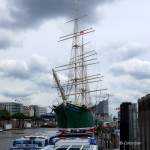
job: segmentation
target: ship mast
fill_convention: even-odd
[[[72,47],[74,51],[74,60],[75,58],[74,62],[75,60],[74,64],[75,63],[74,69],[75,79],[74,77],[75,86],[74,84],[75,88],[75,93],[77,93],[77,55],[79,46],[78,42],[78,38],[77,34],[78,30],[78,21],[79,20],[75,19],[74,24],[74,32],[75,36],[73,40],[73,46]],[[77,103],[77,94],[75,94],[75,103]]]
[[[69,21],[66,23],[73,22],[74,22],[74,32],[70,34],[60,37],[59,42],[67,40],[72,39],[72,53],[71,58],[69,64],[62,65],[57,67],[53,71],[54,78],[57,85],[57,88],[63,100],[64,101],[68,100],[73,102],[74,104],[79,105],[87,105],[90,103],[90,99],[88,102],[88,97],[90,93],[97,92],[104,90],[108,90],[106,89],[89,90],[89,84],[91,83],[95,83],[100,82],[102,77],[101,74],[96,74],[88,75],[87,72],[87,68],[98,63],[96,56],[97,54],[95,50],[93,50],[85,51],[85,46],[89,43],[84,43],[84,36],[92,32],[94,32],[93,28],[89,28],[81,30],[79,30],[78,24],[80,19],[84,18],[86,16],[84,15]],[[69,78],[67,82],[59,82],[59,86],[56,79],[57,75],[57,72],[66,71],[68,70],[69,74],[71,71],[72,76],[73,77]]]

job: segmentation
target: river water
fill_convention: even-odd
[[[31,129],[17,130],[13,130],[0,132],[0,150],[9,150],[9,149],[12,145],[13,140],[16,140],[14,139],[19,138],[26,135],[46,135],[54,133],[54,131],[57,131],[57,129],[51,128],[39,128],[35,129]]]

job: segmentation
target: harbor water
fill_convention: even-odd
[[[12,142],[17,138],[19,138],[23,136],[30,135],[44,135],[48,134],[47,135],[51,134],[55,131],[57,131],[57,129],[53,128],[38,128],[34,129],[30,129],[18,130],[13,130],[0,132],[0,150],[10,150],[8,149],[12,146]]]

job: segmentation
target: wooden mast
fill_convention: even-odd
[[[63,100],[67,100],[73,96],[74,98],[73,103],[79,105],[88,105],[88,101],[87,94],[100,91],[108,89],[105,89],[89,90],[88,85],[91,83],[95,83],[100,82],[102,77],[101,74],[96,74],[88,75],[87,70],[87,68],[91,66],[99,63],[97,60],[96,56],[97,54],[95,50],[91,50],[87,51],[85,49],[85,45],[88,43],[84,43],[84,36],[92,32],[94,32],[93,28],[88,28],[81,30],[79,30],[78,25],[79,20],[86,16],[80,16],[82,17],[78,17],[67,22],[74,22],[74,32],[70,34],[63,36],[61,36],[58,42],[61,42],[67,40],[72,39],[72,52],[73,54],[71,58],[69,63],[67,64],[55,67],[55,73],[53,69],[53,73],[57,86],[57,90],[58,89]],[[57,75],[56,77],[57,72],[67,71],[72,72],[73,75],[67,82],[63,83],[64,82],[60,83],[59,81],[59,86],[58,88],[58,83],[56,79]],[[69,89],[68,91],[64,89]]]

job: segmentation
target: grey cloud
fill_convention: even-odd
[[[50,71],[51,72],[45,73],[35,74],[35,76],[31,76],[33,77],[29,80],[32,81],[35,85],[36,83],[36,85],[40,90],[44,90],[45,92],[45,90],[49,91],[49,90],[53,91],[54,89],[56,92],[55,86],[56,88],[56,85],[54,81],[52,72]],[[58,73],[58,77],[62,84],[66,82],[67,81],[67,77],[65,75],[59,74]]]
[[[38,0],[10,0],[12,1],[7,0],[7,4],[10,16],[11,16],[11,19],[4,19],[0,21],[0,26],[3,26],[4,28],[17,29],[23,29],[28,28],[39,25],[41,22],[47,19],[54,19],[60,17],[67,17],[72,18],[74,15],[74,10],[75,5],[73,0],[42,0],[44,1]],[[100,4],[102,4],[107,2],[111,2],[114,0],[80,0],[77,2],[78,10],[79,10],[78,13],[79,14],[81,15],[86,14],[93,17],[90,18],[91,17],[87,17],[89,18],[88,22],[92,19],[94,21],[96,21],[95,15],[97,6]]]
[[[12,90],[14,91],[8,90],[4,90],[6,91],[1,92],[2,95],[9,98],[15,98],[13,99],[18,98],[25,98],[30,96],[34,93],[30,92],[24,91],[18,91]]]
[[[114,79],[110,81],[109,81],[111,92],[113,95],[114,96],[110,97],[110,108],[113,104],[114,107],[119,106],[121,102],[128,101],[133,102],[137,102],[137,101],[141,96],[145,95],[145,93],[149,91],[150,87],[150,79],[140,80],[137,79],[130,76],[117,76],[112,78]]]
[[[1,60],[0,63],[0,72],[3,77],[8,77],[15,78],[24,79],[29,77],[29,70],[27,64],[25,62],[21,62],[14,60]]]
[[[50,71],[49,64],[49,60],[48,62],[47,58],[40,56],[36,54],[30,57],[29,61],[23,61],[19,60],[5,59],[0,61],[0,76],[2,79],[4,78],[21,80],[22,81],[28,81],[35,85],[40,89],[40,90],[45,89],[49,90],[50,88],[50,87],[54,86],[54,84],[52,74]]]
[[[4,50],[9,48],[10,47],[14,44],[12,40],[8,38],[2,38],[4,39],[0,39],[0,50]]]
[[[35,85],[36,87],[37,88],[41,90],[50,90],[50,88],[55,86],[54,83],[53,76],[50,68],[48,59],[42,56],[35,54],[33,55],[32,55],[28,61],[15,60],[11,59],[5,59],[0,61],[0,76],[1,78],[5,78],[16,79],[22,81],[28,81]],[[65,75],[59,74],[58,74],[61,81],[66,81],[67,77]]]
[[[114,44],[110,44],[110,45],[105,47],[104,50],[105,48],[104,54],[105,56],[105,54],[108,55],[109,58],[108,59],[112,60],[114,62],[118,62],[125,61],[135,58],[140,57],[146,54],[147,53],[149,48],[144,45],[137,43],[112,43]]]
[[[138,59],[132,59],[124,62],[113,64],[110,70],[110,72],[112,72],[115,76],[128,75],[129,75],[137,79],[141,80],[146,79],[150,79],[150,63],[149,61],[145,61]]]
[[[44,73],[37,75],[33,76],[30,80],[35,84],[36,84],[36,87],[37,85],[39,89],[42,90],[42,89],[46,90],[50,90],[51,87],[54,87],[54,84],[52,74],[48,73]]]
[[[41,56],[36,54],[34,54],[30,59],[29,64],[28,62],[28,66],[31,72],[36,73],[41,72],[41,73],[45,72],[46,73],[50,71],[49,60],[48,62],[47,58]]]
[[[123,48],[122,51],[122,52],[121,51],[121,47],[120,50],[121,54],[122,53],[122,55],[120,55],[120,60],[130,60],[128,59],[134,58],[140,55],[144,52],[145,52],[145,50],[143,46],[142,48],[139,44],[139,46],[135,45],[130,45],[132,46],[127,47],[129,46]]]
[[[13,46],[17,46],[17,44],[15,40],[13,38],[11,34],[4,31],[0,31],[0,50],[7,50]]]
[[[109,82],[109,86],[110,86],[112,90],[116,91],[118,92],[113,92],[116,94],[121,94],[122,91],[122,94],[127,95],[127,94],[131,95],[135,94],[133,93],[136,92],[140,94],[141,93],[146,93],[144,92],[149,91],[150,87],[150,78],[145,78],[147,79],[140,80],[136,78],[134,78],[131,76],[116,76],[110,81]],[[118,95],[116,96],[120,97]]]
[[[17,79],[25,80],[31,78],[33,77],[31,76],[35,76],[41,73],[48,73],[50,71],[49,64],[48,60],[44,57],[40,56],[36,54],[37,55],[30,56],[32,57],[28,60],[30,61],[24,61],[12,59],[6,59],[0,60],[0,75],[4,77],[9,77]]]

